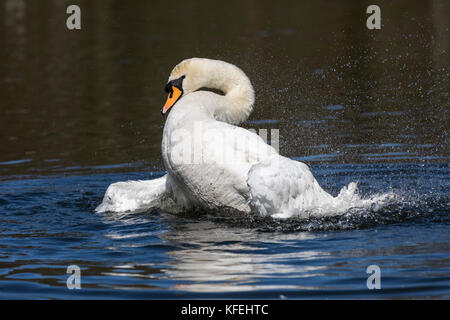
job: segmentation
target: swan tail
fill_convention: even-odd
[[[305,212],[310,208],[318,204],[331,201],[333,197],[321,188],[306,164],[280,156],[276,156],[252,166],[249,172],[247,182],[249,189],[249,204],[253,211],[255,211],[264,216],[268,215],[276,217],[287,217]]]
[[[353,208],[366,208],[376,206],[380,207],[390,202],[395,195],[391,194],[377,195],[367,199],[362,199],[357,191],[357,183],[353,182],[343,187],[338,195],[334,197],[321,188],[306,164],[283,157],[278,157],[252,166],[249,172],[247,182],[249,189],[249,204],[253,211],[264,216],[271,216],[277,218],[285,218],[296,217],[307,218],[313,216],[328,216],[342,214]]]

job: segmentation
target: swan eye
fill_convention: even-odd
[[[181,90],[182,90],[183,86],[182,87],[183,81],[186,77],[186,75],[184,75],[176,79],[170,81],[166,84],[165,89],[166,93],[168,93],[172,92],[172,87],[174,86]]]
[[[165,92],[168,93],[172,93],[173,91],[172,87],[172,83],[170,81],[165,87]]]

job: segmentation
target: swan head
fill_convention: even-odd
[[[202,63],[194,63],[195,58],[185,60],[178,64],[172,71],[169,77],[168,82],[165,87],[165,92],[169,94],[166,102],[161,112],[163,115],[167,113],[170,108],[182,97],[200,88],[201,88],[201,82],[202,78],[198,69]]]
[[[168,94],[167,100],[161,112],[163,115],[167,113],[182,97],[203,88],[215,89],[221,91],[225,94],[224,99],[224,103],[219,106],[212,106],[216,119],[230,123],[237,124],[246,120],[251,112],[254,104],[254,91],[249,79],[242,70],[232,64],[222,61],[203,58],[193,58],[184,60],[174,67],[169,77],[165,90]]]

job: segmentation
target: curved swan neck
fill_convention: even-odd
[[[208,73],[206,87],[222,90],[225,94],[225,99],[226,103],[214,106],[213,112],[216,119],[222,121],[233,124],[238,124],[246,120],[252,111],[254,102],[254,91],[249,79],[241,69],[231,64],[220,61],[215,62]]]
[[[253,88],[249,79],[241,69],[229,63],[223,61],[201,58],[193,58],[184,61],[177,66],[172,73],[171,78],[179,76],[184,72],[188,73],[185,83],[186,87],[185,90],[186,94],[202,88],[203,87],[220,90],[224,92],[225,96],[218,95],[217,103],[207,106],[213,114],[216,120],[223,121],[232,124],[238,124],[246,120],[252,111],[255,98]]]

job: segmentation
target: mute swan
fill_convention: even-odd
[[[367,204],[374,201],[357,199],[355,182],[343,188],[337,197],[332,196],[322,189],[306,165],[282,156],[257,135],[236,125],[246,120],[252,111],[254,100],[254,91],[249,79],[242,70],[232,64],[221,61],[201,58],[191,58],[181,62],[172,70],[165,89],[168,94],[168,99],[161,112],[167,116],[163,132],[162,147],[162,155],[167,174],[155,180],[119,182],[110,185],[106,192],[102,203],[96,208],[97,212],[111,211],[118,212],[143,210],[157,208],[171,212],[177,212],[188,209],[223,210],[281,217],[317,215],[346,210],[354,204],[354,200],[360,200],[361,204]],[[225,95],[199,89],[208,88],[221,90]]]

